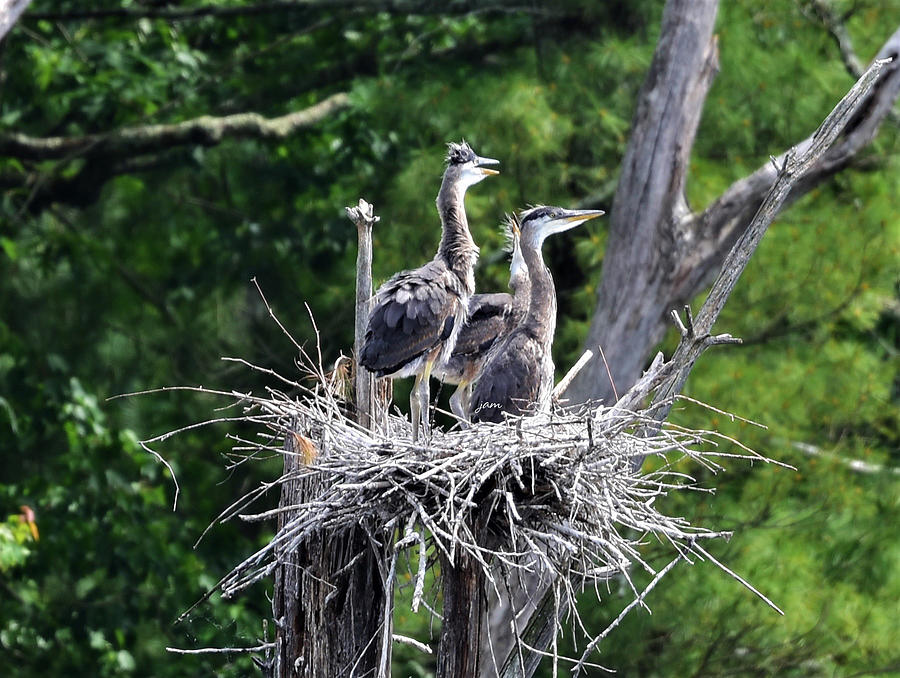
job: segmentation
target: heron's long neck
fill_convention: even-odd
[[[528,329],[543,343],[549,348],[552,342],[555,331],[557,309],[555,287],[549,269],[545,266],[540,249],[535,248],[531,243],[523,243],[522,253],[528,268],[528,278],[530,285],[530,291],[526,315],[522,324]]]
[[[510,286],[513,291],[513,311],[521,316],[528,310],[530,299],[530,292],[531,288],[529,276],[525,273],[520,273],[511,277]]]
[[[437,198],[437,205],[442,224],[442,236],[438,251],[438,255],[466,286],[471,295],[474,291],[474,266],[477,260],[479,251],[470,234],[464,205],[465,187],[445,177]]]

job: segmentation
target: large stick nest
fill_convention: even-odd
[[[714,469],[709,433],[673,429],[651,437],[638,437],[631,432],[643,421],[640,414],[600,408],[577,415],[563,411],[507,421],[504,425],[482,424],[468,430],[434,431],[428,443],[413,443],[408,422],[391,414],[386,431],[370,433],[345,416],[337,401],[321,394],[296,400],[271,390],[271,399],[253,402],[264,414],[249,416],[270,428],[269,443],[255,448],[299,456],[300,466],[278,482],[306,480],[311,491],[302,504],[242,517],[249,520],[270,519],[280,510],[290,513],[276,537],[223,580],[222,591],[229,596],[272,572],[279,553],[295,551],[304,541],[365,526],[379,542],[386,531],[401,529],[400,547],[425,549],[424,534],[452,562],[458,551],[465,551],[482,563],[489,580],[493,558],[515,567],[525,553],[538,553],[555,574],[595,575],[612,571],[626,573],[632,563],[642,563],[636,546],[648,532],[678,545],[725,534],[691,526],[686,520],[659,512],[655,499],[671,490],[692,486],[692,479],[667,467],[645,475],[633,469],[634,457],[678,452]],[[278,442],[288,436],[290,450],[283,450]]]
[[[592,584],[600,597],[599,583],[619,574],[634,592],[631,610],[679,560],[708,559],[749,587],[699,545],[702,540],[727,537],[731,534],[692,525],[685,519],[660,511],[657,500],[672,491],[698,488],[692,477],[675,469],[685,458],[718,473],[721,457],[763,459],[745,447],[737,454],[720,452],[721,434],[660,425],[646,413],[597,406],[568,410],[560,407],[534,416],[508,419],[504,424],[480,424],[465,430],[435,428],[426,442],[412,442],[410,422],[396,414],[382,416],[375,431],[366,430],[349,417],[343,400],[341,368],[325,374],[319,353],[314,361],[297,343],[301,379],[293,380],[239,359],[235,360],[280,382],[262,395],[197,388],[188,389],[229,397],[243,414],[203,423],[242,422],[255,428],[255,436],[229,436],[236,442],[230,454],[233,465],[272,455],[285,455],[285,473],[274,482],[261,485],[224,510],[218,520],[240,519],[252,521],[279,519],[279,529],[271,541],[228,573],[215,587],[228,597],[271,575],[282,561],[302,546],[362,528],[387,557],[381,567],[388,589],[394,585],[399,557],[409,564],[413,583],[412,610],[417,611],[426,593],[426,573],[437,557],[452,564],[463,552],[480,564],[484,576],[498,595],[515,587],[509,581],[537,570],[553,595],[555,610],[568,609],[577,628],[584,629],[573,601],[580,590]],[[299,503],[256,513],[249,508],[274,489],[299,481],[304,486]],[[674,558],[658,572],[640,556],[639,547],[651,539],[670,545]],[[654,575],[649,585],[640,593],[629,575],[635,565]],[[653,472],[641,472],[634,462],[653,454],[666,461]],[[620,618],[599,634],[591,635],[578,667]],[[145,447],[171,436],[177,431],[146,441]]]

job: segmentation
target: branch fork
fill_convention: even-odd
[[[683,340],[695,345],[700,345],[704,350],[711,346],[725,344],[742,344],[742,339],[727,333],[716,335],[705,333],[698,335],[695,330],[692,311],[689,305],[684,305],[685,321],[683,322],[678,312],[674,309],[670,312],[670,316],[681,334]]]
[[[371,229],[381,218],[374,214],[374,206],[361,197],[356,207],[345,207],[346,214],[351,221],[356,225],[358,229]]]

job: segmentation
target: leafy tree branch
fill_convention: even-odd
[[[468,0],[446,3],[424,0],[416,2],[403,2],[399,0],[283,0],[235,6],[222,6],[210,4],[196,7],[149,6],[33,12],[26,17],[33,20],[74,21],[98,19],[134,20],[144,18],[153,18],[180,21],[201,19],[207,17],[232,18],[289,12],[305,12],[347,10],[356,12],[431,15],[449,15],[491,11],[517,12],[535,14],[552,14],[553,10],[513,0],[493,0],[489,2],[473,2]]]
[[[179,123],[124,128],[113,132],[73,137],[32,137],[18,133],[0,134],[0,155],[25,160],[58,160],[75,156],[86,158],[97,156],[112,157],[125,157],[163,151],[177,146],[190,145],[216,146],[226,138],[251,138],[272,139],[283,138],[312,126],[350,105],[347,93],[337,93],[308,108],[275,118],[268,118],[253,112],[235,114],[221,117],[204,116]]]
[[[88,205],[95,201],[104,183],[115,176],[151,169],[173,161],[165,152],[188,146],[215,146],[229,138],[281,139],[313,126],[349,106],[347,93],[337,93],[310,107],[275,118],[267,118],[257,113],[242,113],[219,117],[204,116],[179,123],[130,127],[107,133],[70,137],[33,137],[18,133],[0,134],[0,155],[22,161],[61,161],[49,174],[39,170],[23,171],[8,171],[0,176],[0,187],[7,189],[26,189],[30,194],[25,204],[34,213],[55,202],[80,206]],[[85,163],[74,176],[63,176],[61,166],[77,158]]]

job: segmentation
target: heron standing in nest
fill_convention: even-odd
[[[502,293],[475,294],[469,300],[467,321],[460,332],[449,360],[436,366],[434,374],[441,382],[458,386],[450,399],[451,410],[461,422],[467,422],[469,417],[469,402],[474,382],[481,373],[493,345],[500,340],[520,323],[528,307],[530,287],[528,273],[520,246],[520,230],[516,215],[509,215],[506,224],[506,234],[512,250],[509,285],[514,294]]]
[[[568,230],[605,213],[599,210],[569,210],[559,207],[538,206],[519,213],[521,254],[527,267],[530,284],[530,292],[527,310],[517,326],[493,346],[472,393],[470,404],[472,421],[503,422],[503,413],[521,414],[535,411],[543,405],[552,390],[554,370],[551,352],[556,323],[556,294],[552,277],[543,260],[541,251],[544,240],[550,235]]]
[[[416,269],[397,273],[378,289],[369,318],[359,362],[378,377],[399,378],[415,375],[415,384],[409,397],[414,439],[418,439],[419,426],[424,423],[427,430],[430,395],[429,379],[435,363],[448,360],[466,318],[469,300],[474,291],[474,268],[479,251],[470,234],[464,204],[465,190],[499,171],[486,167],[499,164],[497,160],[478,156],[466,142],[449,144],[447,163],[437,201],[442,227],[442,236],[435,259]]]

